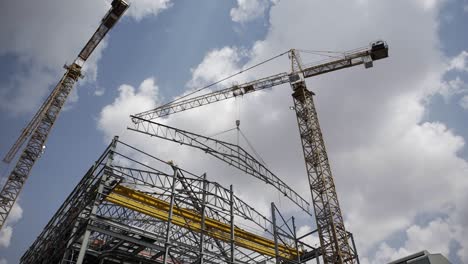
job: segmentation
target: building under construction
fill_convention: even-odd
[[[133,115],[133,131],[199,149],[237,169],[271,186],[309,215],[317,230],[302,236],[297,236],[294,218],[284,217],[272,202],[270,216],[263,215],[234,194],[232,186],[228,188],[208,179],[205,175],[196,175],[173,163],[144,152],[115,138],[109,146],[88,171],[22,258],[20,263],[77,263],[302,263],[313,262],[329,264],[360,264],[352,234],[346,230],[314,101],[314,93],[307,88],[305,79],[360,65],[371,69],[374,61],[388,58],[388,45],[383,41],[375,41],[364,47],[345,52],[325,52],[328,59],[309,65],[303,64],[299,50],[292,49],[205,87],[180,97],[155,109]],[[291,89],[305,164],[304,183],[309,186],[312,200],[304,198],[240,146],[158,123],[154,119],[274,87],[287,83]],[[0,194],[0,225],[1,229],[42,151],[48,136],[72,88],[81,75],[82,66],[111,28],[117,23],[129,6],[124,0],[113,0],[110,9],[103,18],[100,25],[72,65],[68,66],[64,75],[5,157],[4,162],[11,162],[21,152]],[[291,71],[276,74],[260,79],[199,95],[195,93],[284,55],[288,55],[291,60]],[[315,232],[321,245],[311,246],[305,242]]]
[[[33,244],[21,259],[21,263],[185,263],[269,263],[279,261],[283,263],[303,263],[318,258],[322,251],[304,242],[314,231],[301,237],[297,236],[294,218],[285,219],[272,202],[272,218],[266,217],[235,195],[232,186],[227,188],[215,182],[210,182],[205,175],[196,175],[187,171],[171,162],[166,162],[121,141],[116,137],[104,152],[90,168]]]

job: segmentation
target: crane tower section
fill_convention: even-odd
[[[300,136],[302,144],[307,173],[313,202],[316,221],[324,262],[325,263],[356,263],[357,253],[352,251],[349,240],[345,227],[339,204],[334,182],[326,150],[313,100],[313,93],[306,88],[305,82],[302,80],[298,82],[291,84],[294,90],[293,95],[294,105],[296,113]]]
[[[14,167],[0,193],[0,231],[3,226],[31,171],[33,166],[44,150],[45,143],[50,132],[66,100],[78,78],[82,76],[81,71],[83,65],[97,46],[107,33],[116,23],[129,6],[124,0],[114,0],[110,9],[104,17],[99,27],[81,51],[73,64],[69,66],[65,66],[66,72],[52,92],[29,123],[3,160],[9,163],[27,140],[27,143]]]
[[[303,150],[307,173],[310,187],[321,247],[321,254],[325,264],[350,264],[359,263],[358,256],[354,248],[350,246],[350,237],[344,226],[343,217],[340,209],[328,158],[313,99],[313,93],[307,89],[305,79],[323,74],[361,65],[367,68],[373,67],[373,61],[388,58],[388,45],[383,41],[372,42],[370,46],[346,52],[340,56],[305,67],[301,62],[296,50],[290,50],[292,72],[279,74],[205,94],[182,100],[177,100],[148,111],[133,115],[132,120],[137,129],[140,123],[205,105],[217,102],[284,84],[289,82],[293,90],[292,96],[294,101],[296,114]]]
[[[321,244],[322,256],[324,263],[343,264],[359,264],[358,256],[354,249],[350,244],[350,238],[348,233],[345,228],[343,218],[339,204],[334,181],[328,157],[313,98],[314,93],[308,90],[304,78],[314,76],[316,72],[329,72],[334,70],[334,65],[338,65],[342,68],[348,67],[352,65],[351,60],[336,61],[330,64],[325,63],[316,67],[312,67],[306,70],[302,69],[300,60],[294,50],[291,53],[292,71],[301,73],[303,75],[291,75],[291,80],[290,84],[293,90],[292,94],[302,146],[308,179],[311,192],[320,244]],[[370,55],[359,58],[366,68],[372,67],[372,61],[388,57],[388,48],[383,41],[371,44]]]

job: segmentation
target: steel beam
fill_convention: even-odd
[[[169,213],[171,208],[170,203],[158,199],[146,194],[121,186],[117,186],[106,198],[106,200],[113,203],[148,215],[192,230],[196,232],[201,232],[201,217],[199,213],[188,209],[180,208],[173,208],[171,216]],[[274,256],[274,242],[268,239],[246,231],[235,226],[235,235],[236,233],[235,243],[240,246],[270,256]],[[205,222],[207,230],[206,234],[212,237],[229,242],[231,229],[230,225],[208,217],[206,217]],[[280,254],[286,258],[290,259],[296,257],[296,249],[279,244]],[[189,223],[184,219],[189,219]]]

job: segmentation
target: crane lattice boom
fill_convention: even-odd
[[[158,107],[154,109],[139,113],[134,115],[136,118],[131,119],[135,124],[142,121],[139,119],[151,120],[205,105],[209,104],[254,92],[270,88],[293,81],[297,81],[300,77],[299,74],[301,74],[306,78],[315,76],[330,72],[363,64],[368,68],[373,66],[372,61],[380,59],[386,56],[388,49],[385,43],[375,42],[372,47],[359,49],[344,53],[341,57],[318,63],[303,69],[295,69],[290,73],[281,73],[239,85],[236,85],[206,94],[178,101]]]
[[[101,24],[82,50],[72,65],[66,67],[66,72],[63,77],[23,131],[3,160],[8,163],[13,159],[26,141],[27,143],[15,166],[9,176],[0,193],[0,231],[3,226],[31,171],[33,166],[44,150],[44,145],[51,130],[63,106],[75,83],[81,75],[81,70],[83,65],[100,42],[108,32],[112,28],[127,9],[129,5],[123,0],[114,0],[110,9],[102,20]]]
[[[184,145],[200,149],[213,156],[242,171],[271,185],[308,214],[312,215],[310,208],[310,204],[272,172],[265,165],[258,161],[240,146],[212,138],[186,131],[158,123],[146,120],[141,120],[142,122],[136,124],[134,128],[128,128],[131,130],[152,136],[175,142]]]

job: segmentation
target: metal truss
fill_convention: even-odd
[[[194,97],[171,104],[164,105],[155,109],[140,113],[135,115],[135,118],[132,118],[132,122],[137,123],[142,122],[142,120],[151,120],[157,118],[166,116],[201,106],[213,103],[253,92],[270,88],[279,85],[287,83],[290,81],[288,73],[281,73],[279,74],[267,77],[251,82],[239,85],[235,85],[224,89],[207,94]]]
[[[313,93],[306,88],[305,81],[302,80],[291,84],[294,91],[293,96],[300,136],[302,143],[307,173],[313,200],[314,209],[324,262],[325,263],[359,263],[356,251],[351,245],[349,234],[345,229],[343,218],[340,208],[333,178],[317,114],[313,100]]]
[[[295,226],[289,223],[277,224],[234,195],[232,187],[226,188],[217,183],[207,180],[206,174],[199,176],[182,169],[170,162],[166,162],[114,138],[103,154],[87,172],[32,245],[21,258],[21,263],[78,263],[208,263],[303,263],[319,256],[320,250],[304,242],[304,237],[297,238],[295,234]]]
[[[44,150],[44,145],[51,130],[59,114],[61,109],[79,76],[81,76],[81,68],[74,63],[67,71],[55,89],[53,95],[37,121],[29,140],[19,159],[7,180],[0,193],[0,229],[2,228],[9,214],[31,171],[33,166]],[[13,147],[16,149],[19,147]]]
[[[299,80],[301,75],[305,78],[311,77],[343,69],[364,64],[365,68],[369,68],[373,66],[373,61],[388,57],[388,47],[382,40],[374,43],[369,47],[360,48],[346,52],[328,60],[322,61],[309,65],[302,65],[299,58],[298,51],[293,49],[288,52],[292,62],[292,73],[281,73],[239,85],[236,85],[206,94],[174,102],[175,103],[166,104],[151,110],[136,114],[132,117],[132,121],[137,124],[143,120],[151,120],[205,105],[217,102],[231,98],[274,87],[283,84]]]
[[[132,118],[140,120],[133,127],[127,129],[178,143],[200,149],[211,155],[244,172],[257,178],[274,187],[309,215],[312,215],[310,204],[283,181],[241,147],[237,145],[215,139],[179,129],[151,121],[147,120],[142,120],[135,116]]]

